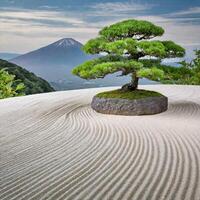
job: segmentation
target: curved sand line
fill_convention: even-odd
[[[200,200],[200,86],[185,86],[155,85],[153,86],[141,86],[141,88],[163,92],[169,99],[169,108],[167,112],[151,116],[123,116],[105,115],[97,113],[90,108],[91,98],[98,92],[112,88],[88,89],[51,93],[6,99],[0,101],[0,183],[0,199],[4,200],[33,199],[41,200],[46,199],[62,199],[121,200]]]

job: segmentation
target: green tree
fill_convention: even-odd
[[[146,64],[142,60],[146,55],[150,58],[156,58],[160,61],[164,58],[184,57],[185,52],[184,48],[176,44],[172,41],[166,41],[150,40],[156,37],[164,35],[164,31],[161,27],[157,26],[150,22],[131,19],[130,20],[123,21],[104,28],[99,32],[99,36],[97,38],[89,40],[84,46],[83,49],[86,53],[91,54],[98,54],[105,55],[100,57],[86,62],[74,68],[72,71],[73,74],[85,79],[89,79],[104,78],[107,74],[114,73],[120,71],[123,73],[120,75],[131,75],[131,82],[121,87],[126,90],[135,90],[138,88],[138,84],[139,78],[147,78],[151,80],[157,81],[164,80],[170,78],[165,76],[165,71],[161,68],[154,66]]]
[[[18,80],[15,80],[15,76],[14,75],[10,75],[6,70],[7,69],[1,69],[0,72],[0,99],[11,97],[24,95],[23,91],[25,87],[23,86],[25,85]]]
[[[152,67],[155,66],[157,66],[157,68],[163,70],[165,75],[163,79],[159,81],[162,83],[173,84],[179,84],[196,85],[200,85],[200,50],[196,50],[195,52],[196,56],[192,61],[188,63],[189,62],[184,61],[180,62],[180,66],[178,67],[168,66],[162,65],[158,62],[149,60],[148,62],[147,60],[143,61],[144,63]]]
[[[192,61],[188,63],[189,62],[184,61],[180,63],[181,65],[181,71],[185,71],[188,73],[186,73],[181,76],[180,77],[180,82],[184,84],[199,85],[200,85],[200,50],[195,50],[195,54],[196,56]]]

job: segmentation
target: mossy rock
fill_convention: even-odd
[[[166,111],[168,107],[168,98],[161,94],[157,92],[152,91],[140,90],[133,91],[113,90],[115,91],[111,91],[100,93],[93,97],[92,104],[91,102],[91,107],[96,111],[100,113],[106,114],[123,115],[130,115],[134,116],[139,115],[148,115],[157,114]]]

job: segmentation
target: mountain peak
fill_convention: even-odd
[[[72,38],[64,38],[60,40],[59,40],[52,44],[57,47],[62,47],[77,46],[78,45],[79,46],[82,44]]]

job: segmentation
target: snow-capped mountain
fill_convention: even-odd
[[[72,46],[77,46],[81,47],[83,45],[81,43],[71,38],[64,38],[50,45],[54,46],[53,45],[57,47],[67,47],[65,48]]]
[[[60,80],[71,80],[73,76],[73,81],[75,77],[71,74],[71,69],[77,65],[87,60],[96,57],[91,55],[87,55],[81,50],[82,46],[83,45],[79,42],[71,38],[64,38],[49,45],[36,50],[17,57],[11,60],[10,61],[23,67],[31,71],[45,79],[51,82],[54,82]]]

